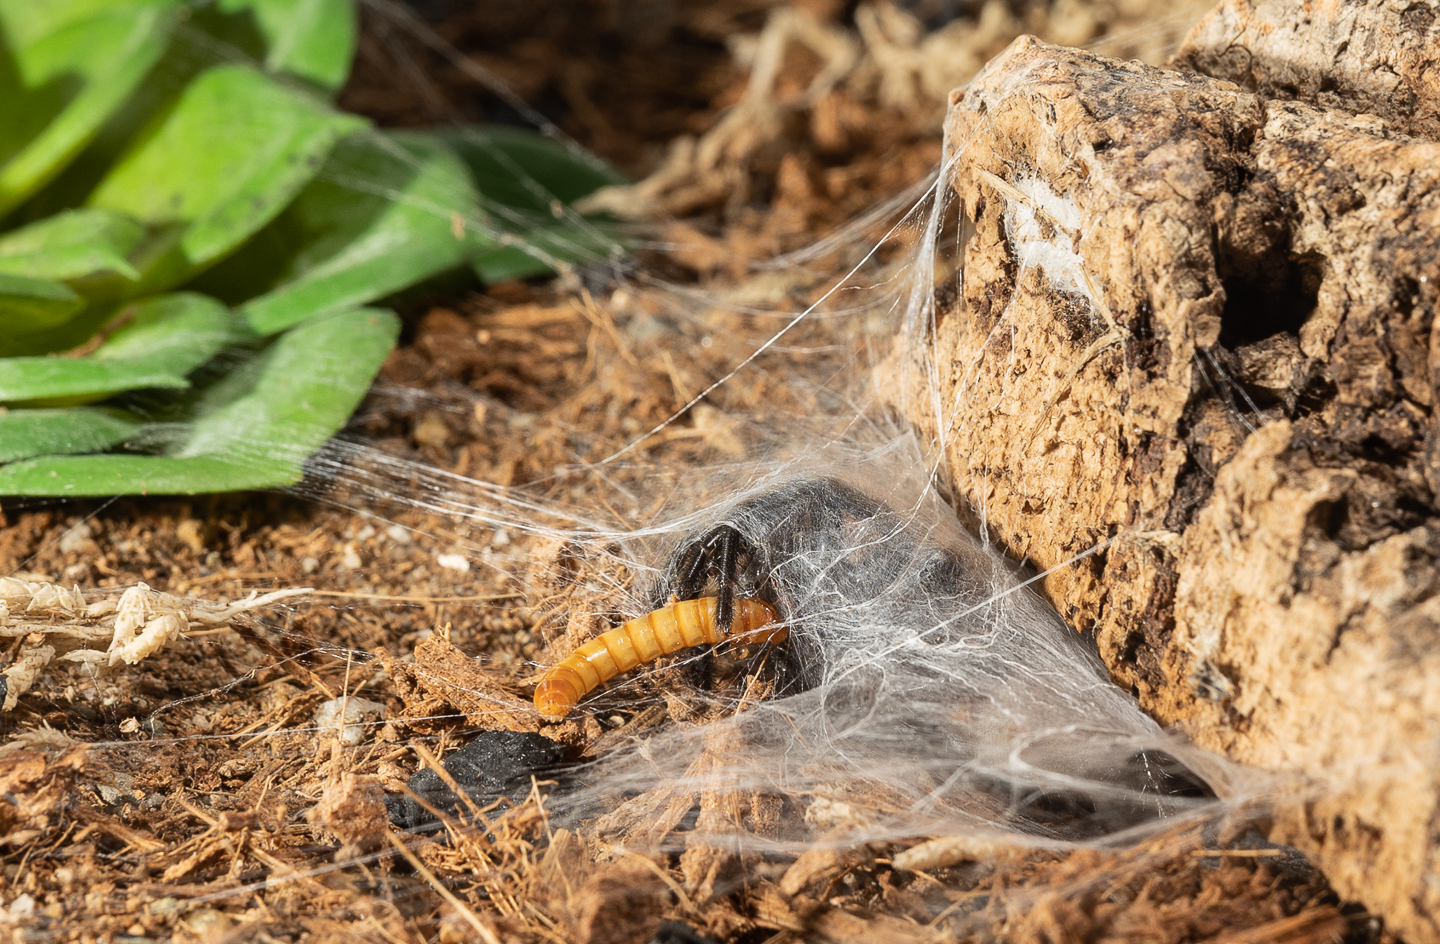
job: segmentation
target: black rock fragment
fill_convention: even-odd
[[[509,731],[486,731],[478,734],[466,745],[445,758],[442,767],[479,808],[484,809],[503,797],[518,806],[532,790],[532,777],[543,780],[561,764],[565,749],[558,742],[534,733]],[[409,790],[436,810],[463,821],[470,820],[468,806],[449,789],[437,773],[427,768],[416,772],[407,783]],[[423,806],[408,795],[392,795],[385,798],[390,820],[398,828],[413,831],[425,831],[439,827],[435,817]]]

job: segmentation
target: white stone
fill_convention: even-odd
[[[379,703],[352,696],[325,702],[318,707],[314,718],[320,737],[333,736],[338,728],[341,742],[350,746],[358,745],[363,739],[366,724],[373,724],[384,720],[387,708]]]
[[[463,573],[470,571],[470,564],[468,559],[463,555],[456,553],[439,555],[436,559],[437,564],[442,568]]]

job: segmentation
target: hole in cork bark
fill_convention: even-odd
[[[1307,515],[1307,526],[1317,530],[1326,537],[1332,539],[1338,537],[1348,520],[1348,509],[1344,501],[1323,501],[1316,504]]]
[[[1324,258],[1316,253],[1286,260],[1283,265],[1258,265],[1248,271],[1233,274],[1223,280],[1227,300],[1221,316],[1220,344],[1231,349],[1263,340],[1279,333],[1296,334],[1317,306],[1318,294],[1326,264]]]

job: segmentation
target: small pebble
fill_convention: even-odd
[[[336,729],[344,722],[340,735],[341,743],[352,746],[359,744],[364,737],[364,722],[384,720],[387,707],[378,703],[354,696],[347,698],[328,701],[319,706],[314,717],[321,737],[333,735]]]
[[[452,553],[448,554],[439,555],[436,559],[437,564],[442,568],[463,573],[470,571],[470,564],[468,559],[464,555]]]
[[[223,912],[212,908],[203,908],[196,910],[189,910],[180,921],[188,930],[202,940],[213,940],[221,938],[234,923],[234,919]]]
[[[80,521],[69,529],[61,538],[59,542],[59,549],[65,553],[77,553],[84,549],[93,536],[92,532],[86,522]]]
[[[413,434],[415,441],[420,445],[439,449],[445,447],[450,438],[450,432],[442,415],[435,411],[431,411],[424,414],[419,423],[415,428]]]
[[[196,554],[201,554],[205,552],[204,537],[200,523],[194,519],[185,519],[176,526],[175,535]]]
[[[344,552],[341,561],[342,566],[348,569],[359,569],[362,565],[361,559],[353,542],[349,542],[343,548]]]
[[[393,541],[400,544],[411,544],[412,538],[408,530],[399,524],[392,524],[385,531],[386,535]]]
[[[114,806],[120,806],[128,797],[128,795],[112,785],[104,784],[96,784],[95,788],[100,797],[107,805]]]

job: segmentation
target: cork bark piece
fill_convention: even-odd
[[[1440,566],[1440,448],[1434,412],[1440,345],[1431,338],[1440,297],[1440,144],[1402,132],[1382,118],[1262,96],[1205,76],[1116,61],[1021,38],[950,102],[946,142],[966,240],[959,299],[937,304],[932,350],[941,385],[941,414],[916,417],[942,440],[954,487],[1011,553],[1047,570],[1106,540],[1105,550],[1047,576],[1045,593],[1079,629],[1093,631],[1112,674],[1164,723],[1181,724],[1197,742],[1247,764],[1312,777],[1321,787],[1279,819],[1280,833],[1312,854],[1343,897],[1362,901],[1408,940],[1440,940]]]
[[[1295,0],[1223,0],[1193,28],[1171,65],[1230,81],[1268,98],[1295,99],[1345,112],[1378,114],[1402,132],[1440,139],[1440,4],[1432,0],[1322,0],[1302,3]]]

